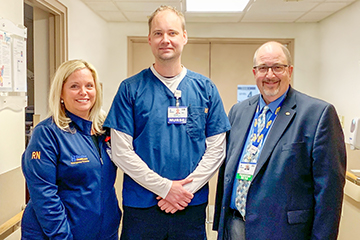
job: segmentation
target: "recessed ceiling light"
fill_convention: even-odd
[[[189,12],[240,12],[244,10],[250,0],[186,0],[186,11]]]

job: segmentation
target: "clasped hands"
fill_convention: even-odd
[[[184,179],[177,181],[173,181],[170,190],[164,200],[159,195],[156,199],[160,201],[158,201],[158,205],[162,211],[164,211],[167,213],[171,213],[173,214],[179,210],[181,210],[185,209],[191,201],[193,197],[193,194],[186,190],[185,190],[183,186],[193,181],[192,179]]]

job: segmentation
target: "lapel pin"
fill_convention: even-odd
[[[285,115],[289,116],[290,114],[290,112],[286,112]]]

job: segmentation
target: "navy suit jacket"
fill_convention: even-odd
[[[264,240],[286,240],[323,239],[329,240],[337,238],[343,197],[343,189],[345,181],[346,161],[346,156],[343,132],[335,108],[331,105],[321,100],[310,97],[295,90],[290,87],[281,109],[271,128],[259,157],[253,180],[250,186],[247,198],[245,227],[246,239],[253,240],[257,239]],[[240,103],[234,105],[230,111],[229,118],[232,128],[228,133],[227,154],[226,159],[219,171],[214,220],[214,230],[218,230],[218,239],[223,239],[224,227],[227,220],[231,215],[230,206],[232,191],[239,160],[259,99],[259,94]]]

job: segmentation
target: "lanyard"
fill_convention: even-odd
[[[181,90],[175,90],[174,95],[176,99],[176,107],[179,107],[180,105],[179,100],[181,97],[181,92],[182,94]]]
[[[176,97],[176,102],[175,106],[169,106],[168,108],[168,112],[167,116],[168,124],[185,124],[187,123],[188,113],[188,108],[185,106],[180,106],[181,91],[180,90],[176,90],[174,93],[175,99]]]
[[[258,147],[262,139],[265,138],[270,128],[279,112],[280,111],[283,100],[282,100],[277,107],[274,113],[272,114],[270,118],[266,123],[266,124],[260,133],[256,133],[258,132],[258,119],[260,114],[259,109],[260,108],[259,104],[258,104],[255,116],[255,119],[253,127],[253,136],[251,139],[252,145],[256,147]]]

